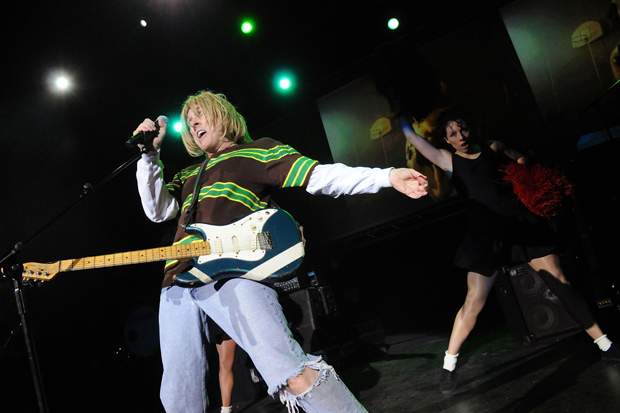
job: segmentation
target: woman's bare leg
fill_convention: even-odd
[[[236,346],[235,340],[229,339],[224,341],[220,344],[216,344],[219,357],[219,380],[222,402],[222,406],[227,407],[231,406],[231,398],[234,382],[234,378],[232,370]]]
[[[497,275],[496,271],[488,274],[488,276],[475,272],[469,272],[467,276],[468,290],[465,302],[456,315],[449,343],[449,347],[444,358],[444,363],[440,378],[440,390],[444,393],[451,392],[456,386],[456,375],[455,371],[458,354],[463,343],[475,326],[477,318],[485,304],[489,293]]]
[[[489,293],[497,275],[497,271],[490,276],[486,276],[480,273],[474,272],[469,272],[467,276],[468,290],[464,305],[461,308],[456,315],[451,335],[448,349],[448,353],[454,356],[458,354],[463,343],[475,326],[478,316],[485,304]]]

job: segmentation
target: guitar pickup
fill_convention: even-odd
[[[233,252],[238,255],[241,250],[237,236],[233,236],[231,240],[232,242],[232,246]]]
[[[213,242],[214,246],[215,253],[220,256],[224,253],[224,248],[222,242],[222,240],[218,237],[216,238],[215,238]]]

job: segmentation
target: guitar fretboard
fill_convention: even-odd
[[[60,272],[92,269],[161,261],[168,260],[192,258],[210,254],[210,248],[208,242],[195,242],[197,243],[186,244],[121,253],[119,253],[68,260],[61,261],[61,265]]]
[[[193,243],[128,252],[103,255],[73,259],[69,259],[47,264],[35,263],[30,263],[24,264],[24,270],[23,277],[27,279],[46,280],[51,279],[56,273],[120,266],[168,260],[193,258],[206,255],[210,255],[211,251],[209,243],[205,241]]]

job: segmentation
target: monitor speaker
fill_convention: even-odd
[[[337,320],[338,311],[332,291],[328,285],[320,287],[312,287],[280,296],[279,300],[294,337],[299,343],[304,351],[308,353],[320,354],[324,351],[338,344],[337,333]]]
[[[581,330],[580,326],[570,317],[556,295],[551,292],[538,274],[527,264],[521,264],[503,268],[495,283],[495,289],[509,328],[514,339],[525,344],[538,341],[562,334]]]

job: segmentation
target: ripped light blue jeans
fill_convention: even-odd
[[[337,376],[332,368],[315,356],[305,354],[299,345],[293,338],[274,290],[261,284],[249,280],[231,279],[217,292],[212,284],[193,289],[171,286],[161,290],[159,315],[161,355],[164,369],[160,394],[163,405],[167,413],[203,413],[207,411],[208,401],[205,382],[208,378],[207,352],[209,339],[206,318],[207,314],[240,346],[247,352],[268,386],[268,393],[274,397],[277,393],[281,401],[287,405],[289,412],[296,412],[300,405],[307,413],[366,412]],[[299,376],[308,367],[320,371],[319,377],[307,391],[300,395],[293,395],[284,389],[288,379]]]

